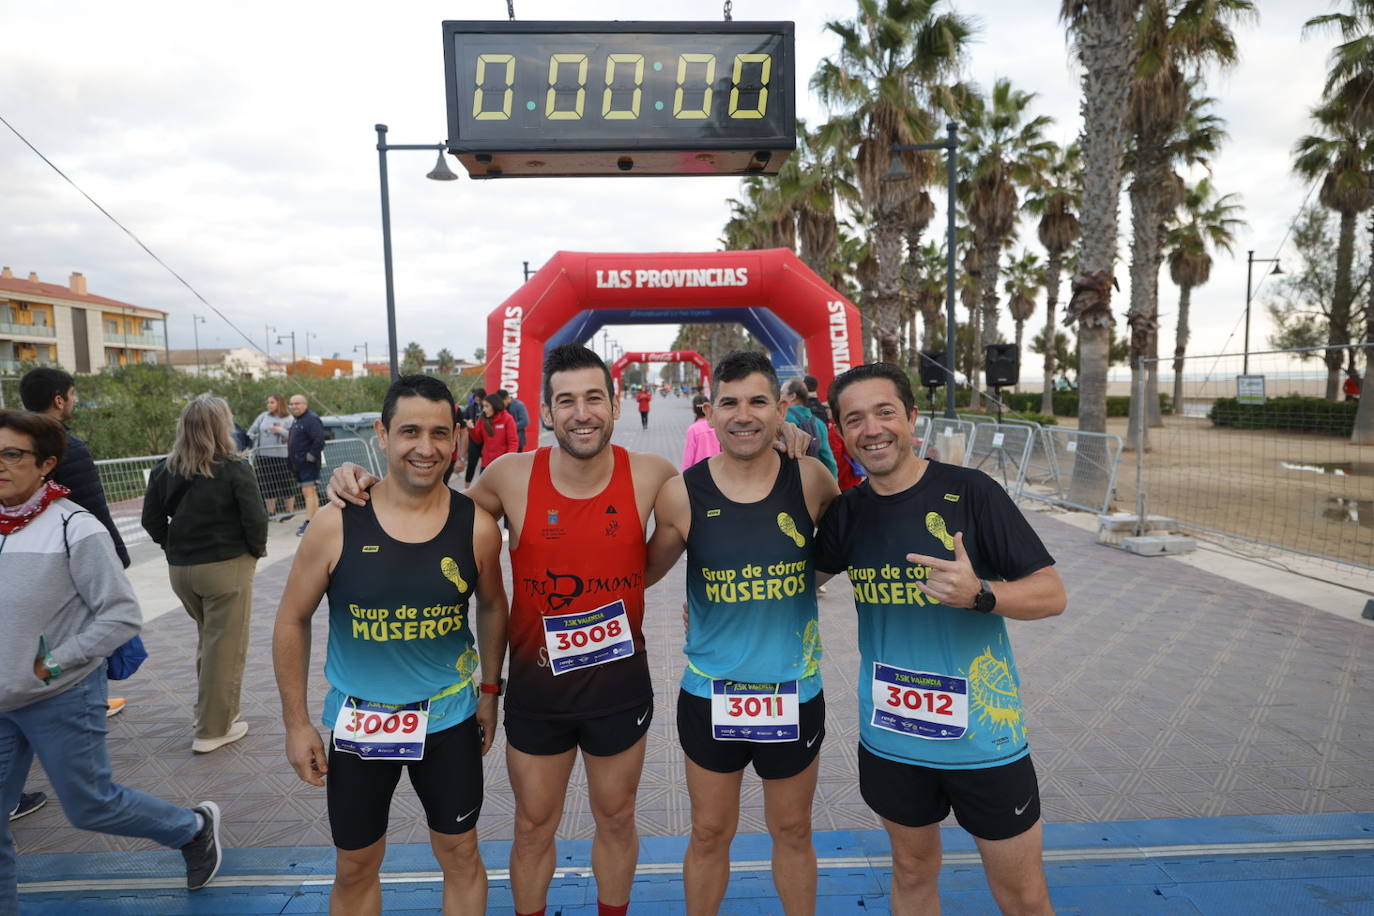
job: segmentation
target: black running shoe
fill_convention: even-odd
[[[23,817],[43,807],[47,802],[47,794],[41,792],[22,793],[18,804],[8,817],[12,821]]]
[[[186,863],[188,889],[194,891],[202,888],[211,882],[219,870],[222,860],[219,832],[221,813],[217,804],[212,801],[205,801],[191,809],[202,815],[204,822],[202,828],[190,842],[180,849]]]

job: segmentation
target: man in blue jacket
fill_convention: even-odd
[[[498,395],[507,400],[507,407],[516,423],[518,445],[520,451],[526,451],[526,431],[530,420],[528,410],[522,401],[511,397],[505,389],[497,390]]]
[[[832,477],[838,477],[838,468],[835,457],[830,447],[828,433],[824,423],[817,418],[808,407],[808,389],[801,379],[793,379],[787,383],[782,394],[782,401],[788,405],[786,419],[813,437],[812,445],[808,447],[808,455],[821,461],[831,473]]]
[[[300,485],[306,506],[306,519],[297,530],[297,536],[302,536],[319,506],[317,486],[321,469],[321,457],[326,439],[324,428],[319,416],[309,409],[308,399],[304,395],[296,394],[289,399],[288,408],[295,419],[288,433],[288,466]]]

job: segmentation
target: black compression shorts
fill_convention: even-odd
[[[1037,777],[1029,755],[1002,766],[978,769],[947,770],[897,762],[874,754],[861,744],[858,750],[861,794],[868,806],[882,817],[903,826],[918,827],[939,823],[953,810],[960,825],[973,836],[988,840],[1004,840],[1020,835],[1037,823],[1041,813]]]
[[[385,836],[392,797],[403,769],[408,771],[409,779],[425,811],[429,828],[437,833],[455,835],[474,829],[481,812],[483,789],[480,733],[475,715],[450,728],[428,735],[422,761],[365,760],[354,754],[335,750],[331,736],[328,749],[327,806],[334,846],[348,851],[368,847]]]
[[[507,711],[504,721],[508,745],[526,754],[541,756],[559,755],[578,746],[591,756],[608,757],[621,753],[634,746],[647,731],[652,720],[653,702],[651,698],[642,705],[620,712],[594,718],[565,720],[540,719],[525,717]]]
[[[743,769],[752,762],[756,773],[763,779],[789,778],[803,772],[816,757],[824,740],[825,703],[823,691],[798,707],[800,737],[794,741],[768,743],[762,742],[719,740],[713,737],[711,721],[711,700],[679,690],[677,721],[680,742],[687,757],[703,768],[718,773],[732,773]]]

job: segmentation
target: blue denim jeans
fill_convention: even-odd
[[[107,746],[106,705],[108,682],[103,665],[73,687],[56,696],[0,715],[0,916],[12,916],[18,912],[15,846],[7,816],[17,805],[35,753],[41,761],[69,821],[78,828],[110,834],[151,839],[167,847],[178,848],[190,842],[198,830],[196,812],[113,782]]]

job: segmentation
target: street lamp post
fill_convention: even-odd
[[[202,316],[193,314],[193,336],[196,355],[197,377],[203,375],[200,351],[198,340],[198,325],[203,323],[207,320]]]
[[[945,150],[947,154],[947,203],[946,314],[947,329],[946,360],[946,403],[945,416],[952,419],[957,417],[955,398],[956,329],[955,298],[956,200],[957,193],[956,172],[956,157],[958,149],[957,126],[952,120],[946,124],[947,137],[944,141],[936,143],[912,144],[897,144],[889,147],[894,153],[902,151]],[[907,174],[897,160],[888,174],[900,178]],[[970,385],[976,385],[976,380],[970,379]]]
[[[370,371],[368,368],[369,358],[368,344],[365,342],[360,345],[355,345],[352,352],[356,353],[361,345],[364,353],[364,374],[365,376],[369,375]]]
[[[292,355],[291,362],[291,367],[294,368],[296,361],[296,335],[293,330],[287,334],[279,335],[276,342],[279,346],[284,339],[290,338],[291,344],[291,351]]]
[[[387,125],[378,123],[375,127],[377,135],[377,148],[379,155],[379,169],[383,247],[390,372],[393,380],[399,376],[398,351],[393,276],[390,222],[389,189],[386,154],[392,150],[438,150],[438,158],[435,168],[425,176],[431,180],[446,181],[456,180],[458,176],[450,170],[443,157],[447,144],[386,144]]]
[[[1248,367],[1252,288],[1252,268],[1254,263],[1272,263],[1276,265],[1270,274],[1279,275],[1283,273],[1280,266],[1280,258],[1255,258],[1253,250],[1248,250],[1247,255],[1247,282],[1245,306],[1244,337],[1244,349],[1242,374],[1248,374]]]
[[[265,335],[264,339],[265,343],[264,352],[270,359],[270,335],[278,330],[273,326],[265,325]]]
[[[527,283],[532,273],[528,261],[522,261],[523,269],[524,279]]]
[[[318,336],[314,332],[308,331],[304,333],[305,345],[305,355],[308,362],[310,353],[310,339]]]

